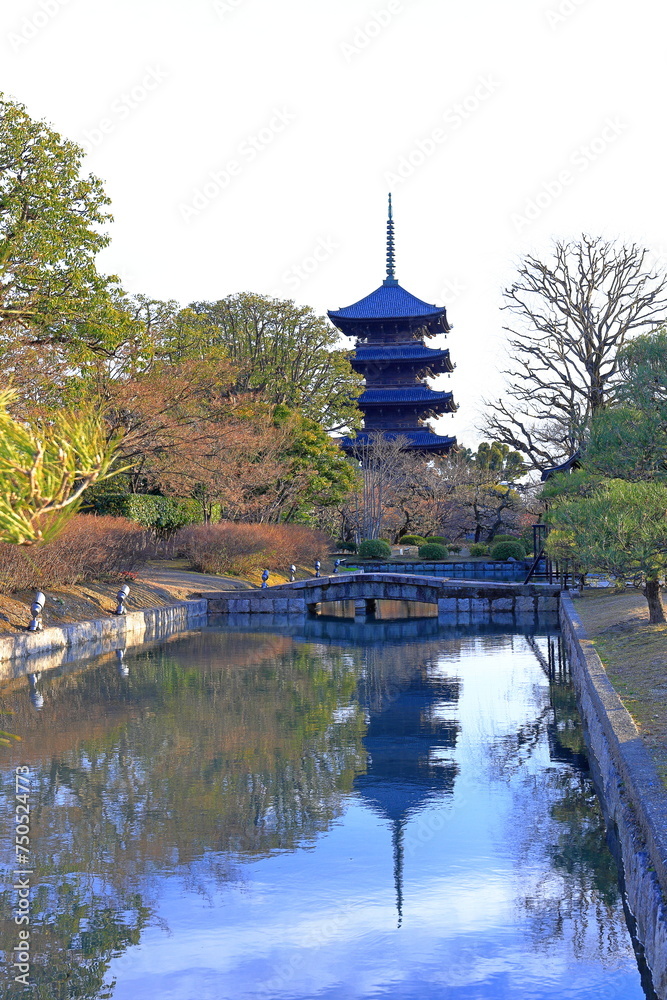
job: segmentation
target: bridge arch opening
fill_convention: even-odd
[[[340,601],[327,601],[309,607],[309,612],[325,617],[360,620],[393,621],[420,618],[434,618],[438,616],[438,607],[436,603],[390,599],[359,598]]]

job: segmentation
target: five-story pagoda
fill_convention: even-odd
[[[351,366],[365,378],[365,389],[357,402],[364,415],[364,427],[354,440],[346,436],[341,442],[344,449],[350,451],[365,443],[370,435],[381,433],[389,438],[405,436],[410,450],[444,454],[456,445],[456,438],[436,434],[424,420],[457,410],[452,393],[433,390],[426,383],[426,378],[453,371],[448,349],[427,348],[424,339],[449,332],[445,308],[426,303],[402,288],[395,277],[394,229],[391,198],[389,194],[389,213],[387,225],[387,274],[382,286],[349,307],[327,313],[330,319],[343,334],[357,340]]]

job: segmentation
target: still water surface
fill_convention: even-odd
[[[86,665],[5,689],[2,706],[14,708],[13,730],[24,736],[9,765],[29,764],[32,776],[33,976],[40,998],[207,1000],[394,998],[398,1000],[543,1000],[646,998],[625,918],[616,870],[586,767],[576,704],[553,636],[431,625],[421,642],[379,622],[332,640],[323,625],[320,638],[212,629]],[[10,815],[14,772],[3,768],[4,815]],[[2,855],[6,885],[11,885],[11,845],[5,828]],[[5,922],[0,943],[5,952],[13,945],[11,921]],[[6,981],[3,997],[24,997],[24,988]],[[12,890],[3,892],[3,911],[12,912]]]

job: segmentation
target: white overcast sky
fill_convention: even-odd
[[[386,192],[393,191],[397,239],[397,278],[412,294],[446,306],[454,329],[448,340],[457,369],[448,382],[461,409],[438,426],[468,445],[476,440],[481,396],[499,393],[504,341],[501,293],[525,252],[548,254],[554,238],[575,238],[583,232],[647,245],[661,264],[667,257],[665,181],[665,46],[667,11],[655,0],[379,0],[375,2],[287,0],[4,0],[0,10],[0,89],[91,151],[85,167],[101,177],[114,205],[113,243],[100,259],[102,269],[119,275],[127,290],[185,302],[247,290],[295,299],[321,312],[349,304],[373,290],[383,280]]]

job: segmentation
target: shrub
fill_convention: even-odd
[[[512,558],[521,561],[525,558],[525,550],[520,541],[515,539],[510,541],[502,541],[493,546],[491,553],[491,557],[496,560],[505,560]]]
[[[455,553],[455,554],[460,552],[461,550],[461,546],[457,544],[450,544],[448,547],[450,552]]]
[[[532,550],[532,537],[530,543],[527,543],[524,538],[509,534],[497,534],[492,540],[491,545],[492,549],[497,544],[503,542],[509,542],[518,543],[524,551],[524,555],[522,558]]]
[[[183,499],[142,494],[114,494],[110,493],[93,496],[91,504],[97,514],[124,517],[152,530],[159,535],[167,535],[187,525],[203,522],[202,504],[196,499]]]
[[[199,572],[244,576],[262,567],[285,574],[290,564],[311,564],[327,555],[330,547],[330,539],[325,534],[301,525],[274,525],[246,523],[221,522],[214,524],[189,526],[180,531],[176,540],[178,548],[187,558],[191,568]]]
[[[357,553],[357,547],[356,543],[352,542],[340,541],[336,543],[338,551],[345,551],[353,553]]]
[[[426,539],[421,536],[417,535],[412,535],[408,534],[399,539],[398,543],[399,545],[414,546],[420,546],[426,544]]]
[[[444,537],[440,536],[430,536],[425,539],[427,544],[437,544],[445,546],[448,546],[448,542]]]
[[[447,558],[448,550],[446,546],[436,543],[427,543],[419,548],[419,557],[423,559],[434,560],[443,560]]]
[[[489,554],[489,549],[488,545],[481,543],[472,543],[469,547],[469,553],[471,557],[475,557],[484,556]]]
[[[119,517],[101,517],[83,514],[75,517],[55,540],[45,545],[31,547],[29,551],[17,545],[0,544],[0,591],[7,593],[21,589],[56,587],[99,578],[103,576],[122,576],[130,573],[152,554],[152,543],[148,533],[137,524]]]
[[[358,548],[358,555],[362,558],[387,558],[391,556],[391,547],[388,542],[382,539],[369,539],[361,542]]]

